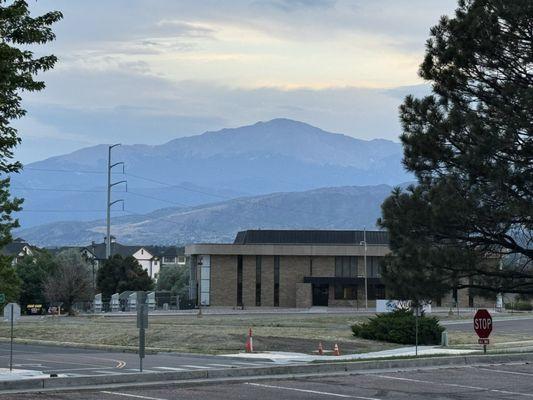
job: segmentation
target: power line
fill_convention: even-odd
[[[168,187],[178,188],[184,190],[188,191],[207,195],[218,198],[227,200],[232,199],[232,197],[214,194],[212,193],[196,189],[193,189],[176,184],[172,184],[160,181],[150,178],[143,177],[138,175],[129,173],[128,172],[124,175],[128,176],[158,184]]]
[[[70,212],[88,213],[104,212],[107,211],[103,209],[99,210],[88,210],[76,209],[72,210],[60,209],[40,209],[36,210],[32,209],[23,209],[19,211],[16,212],[19,213],[30,212],[41,213],[39,212],[48,213],[72,213]],[[112,212],[123,212],[123,210],[112,210]]]
[[[133,192],[130,190],[126,193],[136,196],[152,199],[167,203],[169,204],[176,205],[183,207],[189,207],[189,205],[185,205],[185,204],[167,200],[158,198],[153,196],[143,194],[139,193]]]
[[[70,192],[93,193],[105,193],[105,190],[94,190],[72,189],[46,188],[30,188],[26,187],[22,188],[16,187],[11,187],[11,189],[22,191],[39,191],[62,192]],[[159,198],[157,197],[139,193],[130,191],[117,191],[117,193],[123,193],[159,201],[174,205],[185,207],[189,207],[190,205]]]
[[[74,189],[70,189],[48,188],[41,188],[15,187],[12,186],[11,189],[15,190],[24,191],[40,191],[61,192],[71,192],[92,193],[105,193],[105,190],[94,190]]]
[[[106,174],[106,172],[104,171],[92,170],[75,170],[61,169],[45,168],[27,167],[23,167],[23,170],[41,171],[48,172],[61,172],[76,173],[97,174]],[[119,173],[114,173],[117,174]]]
[[[186,191],[198,193],[210,196],[224,200],[230,200],[239,199],[234,197],[215,194],[197,189],[192,189],[181,185],[168,183],[163,181],[126,172],[124,175],[146,181],[158,184],[163,186],[181,189]],[[316,216],[314,212],[305,211],[301,209],[290,209],[264,204],[262,204],[263,207],[275,210],[282,210],[294,213],[305,214]],[[31,169],[44,171],[63,172],[97,173],[106,173],[101,171],[73,170],[37,168],[29,167],[25,169]],[[149,198],[167,203],[185,207],[189,207],[191,206],[158,198],[152,196],[135,193],[133,195]]]
[[[159,184],[168,187],[173,187],[188,191],[202,194],[222,199],[231,199],[233,197],[214,194],[209,192],[196,189],[192,189],[178,184],[172,184],[154,179],[145,177],[138,175],[134,174],[128,173],[112,173],[115,174],[121,174],[139,179],[150,182]],[[74,173],[101,174],[107,173],[103,171],[89,170],[77,170],[59,169],[45,168],[25,167],[24,170],[29,170],[49,172]]]

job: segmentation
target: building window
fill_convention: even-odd
[[[380,258],[378,257],[368,257],[367,261],[368,277],[379,278],[381,277],[381,269]]]
[[[209,306],[210,302],[210,255],[202,255],[198,257],[198,265],[200,268],[200,301],[201,305]]]
[[[314,258],[310,257],[309,268],[309,275],[312,276],[313,276],[313,259]]]
[[[243,294],[242,290],[243,286],[243,258],[240,254],[237,258],[237,306],[242,306],[243,304]]]
[[[274,256],[274,306],[277,307],[279,306],[279,298],[280,276],[280,256]]]
[[[185,264],[186,262],[186,257],[184,256],[178,256],[178,264]]]
[[[376,284],[375,287],[375,295],[374,293],[375,299],[386,299],[385,290],[385,286],[382,284]]]
[[[262,260],[261,256],[256,256],[256,277],[255,300],[256,306],[261,306],[261,266]]]
[[[355,278],[357,274],[357,258],[353,256],[336,256],[335,259],[335,277],[350,277]]]
[[[336,284],[334,290],[334,296],[336,300],[353,300],[357,299],[357,285],[350,285]]]
[[[172,264],[176,263],[176,259],[173,257],[163,257],[163,263],[168,264]]]

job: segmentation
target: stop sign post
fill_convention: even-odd
[[[476,312],[474,319],[474,329],[479,338],[478,343],[483,344],[484,352],[486,354],[486,347],[490,340],[488,339],[493,328],[493,323],[492,318],[489,312],[485,309],[481,309]]]

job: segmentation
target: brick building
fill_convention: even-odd
[[[297,230],[246,230],[238,233],[232,244],[194,244],[185,247],[185,254],[190,257],[190,297],[205,306],[242,307],[290,307],[305,308],[313,306],[345,306],[363,308],[365,304],[365,237],[366,241],[366,278],[368,289],[368,306],[375,307],[375,299],[387,299],[386,289],[381,279],[380,260],[389,252],[388,233],[383,231]],[[460,307],[494,306],[495,301],[473,298],[466,289],[453,292],[441,299],[435,300],[433,304],[437,306],[451,307],[457,299]]]
[[[191,295],[193,299],[201,299],[202,305],[220,306],[255,307],[263,306],[272,307],[353,306],[364,307],[365,290],[364,255],[364,231],[286,230],[249,230],[238,233],[233,244],[195,244],[186,247],[185,254],[191,256]],[[380,258],[389,252],[387,233],[382,231],[366,231],[367,278],[369,305],[373,306],[377,298],[385,298],[385,288],[380,279]]]

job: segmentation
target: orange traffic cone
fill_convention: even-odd
[[[250,327],[249,331],[245,346],[245,349],[246,353],[252,353],[253,351],[253,343],[252,330]]]
[[[337,343],[335,343],[333,351],[333,355],[336,356],[341,356],[339,347]]]
[[[318,355],[323,355],[323,347],[321,342],[319,342],[318,349]]]

